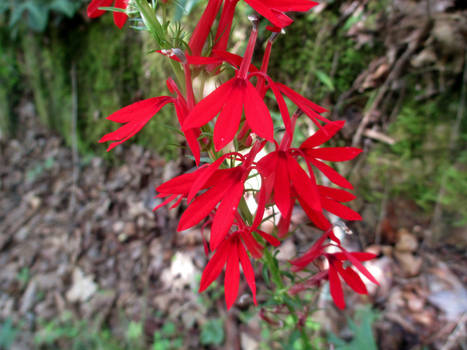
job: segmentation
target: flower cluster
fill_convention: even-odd
[[[161,47],[158,52],[166,56],[183,71],[181,80],[167,79],[167,85],[170,95],[151,98],[137,102],[110,115],[107,119],[124,125],[105,136],[99,142],[116,141],[109,146],[109,150],[135,135],[166,105],[173,104],[182,131],[197,165],[195,170],[176,177],[157,187],[157,196],[162,202],[155,210],[172,202],[171,209],[186,201],[186,207],[180,219],[177,230],[182,231],[199,224],[210,228],[209,244],[205,244],[206,251],[212,255],[202,275],[199,292],[204,291],[225,270],[224,284],[227,309],[234,305],[238,292],[241,267],[256,304],[255,274],[250,259],[260,259],[267,244],[277,247],[282,239],[288,235],[294,206],[298,202],[312,223],[325,232],[303,256],[292,261],[293,271],[300,271],[321,258],[327,260],[328,266],[303,283],[294,285],[289,292],[293,294],[328,278],[332,297],[339,308],[345,307],[340,277],[357,293],[368,294],[357,270],[373,283],[378,283],[361,262],[375,257],[368,253],[348,253],[333,232],[333,226],[328,217],[329,213],[343,220],[361,220],[360,215],[344,204],[353,200],[352,185],[327,163],[349,161],[362,151],[352,147],[323,147],[344,125],[344,121],[330,121],[322,115],[326,110],[285,85],[273,80],[267,70],[273,42],[281,30],[293,22],[286,12],[305,12],[317,4],[308,0],[244,0],[247,4],[271,24],[266,28],[272,33],[266,45],[260,69],[251,64],[258,33],[259,16],[251,16],[252,30],[243,56],[238,56],[227,51],[237,0],[210,0],[207,5],[185,49]],[[216,78],[225,66],[233,67],[234,75],[204,97],[204,91],[194,91],[193,76]],[[296,148],[292,146],[297,118],[309,118],[317,131]],[[99,7],[113,5],[118,8],[125,9],[128,3],[123,0],[93,0],[87,11],[91,18],[103,14]],[[245,199],[247,195],[246,181],[255,176],[260,184],[255,191],[256,212],[251,214]],[[278,229],[271,234],[261,230],[261,226],[272,206]],[[280,114],[283,125],[274,125],[270,112],[275,105]],[[114,12],[115,24],[121,28],[127,17],[124,13]],[[201,163],[201,152],[207,152],[212,162]],[[265,102],[268,91],[276,102],[268,106]],[[297,107],[291,116],[286,99]],[[328,185],[320,185],[318,180],[325,178]],[[208,39],[211,32],[214,39],[211,46]]]

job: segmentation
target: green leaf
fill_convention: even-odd
[[[26,2],[25,5],[28,11],[28,24],[31,29],[38,32],[43,32],[47,25],[49,12],[49,8],[46,6],[41,6],[35,2]]]
[[[224,340],[224,332],[223,323],[221,319],[212,319],[203,324],[202,327],[200,340],[201,344],[206,345],[221,345]]]
[[[132,340],[136,340],[141,338],[143,333],[143,327],[142,323],[138,322],[131,321],[128,327],[126,334],[127,339]]]
[[[98,7],[99,11],[100,10],[111,12],[115,12],[126,13],[126,9],[119,8],[113,7]]]
[[[24,3],[16,7],[15,7],[12,9],[10,18],[9,25],[11,27],[15,26],[17,22],[21,19],[23,13],[26,9],[27,5]]]
[[[173,322],[165,322],[162,328],[162,332],[165,336],[169,337],[174,335],[176,330],[175,325]]]
[[[63,14],[68,17],[72,18],[78,9],[78,6],[76,6],[76,1],[74,4],[72,1],[68,0],[54,0],[49,6],[50,9]]]
[[[9,349],[11,345],[14,341],[16,337],[16,335],[18,331],[14,326],[12,320],[8,317],[1,326],[0,329],[0,349]]]
[[[334,91],[335,89],[334,84],[331,78],[324,72],[320,70],[318,70],[314,72],[316,76],[330,91]]]
[[[174,21],[180,21],[183,15],[188,15],[196,4],[200,1],[198,0],[178,0],[174,3],[176,4],[176,8],[174,16]]]
[[[377,350],[376,342],[373,335],[372,326],[373,322],[378,318],[377,312],[368,307],[357,310],[355,317],[356,321],[348,319],[348,325],[353,334],[351,342],[347,343],[341,339],[339,339],[336,335],[331,333],[328,337],[329,341],[334,344],[336,350]]]

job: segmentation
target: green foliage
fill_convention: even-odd
[[[201,344],[206,345],[221,345],[224,340],[224,332],[223,323],[222,319],[210,319],[202,326],[200,340]]]
[[[13,343],[19,331],[14,325],[12,320],[8,317],[6,320],[0,323],[0,349],[9,349],[10,347]]]
[[[332,31],[338,20],[340,15],[337,8],[332,7],[317,16],[312,13],[299,17],[290,28],[287,28],[287,35],[280,36],[274,46],[269,69],[271,76],[289,85],[298,91],[318,102],[327,94],[331,93],[336,97],[350,88],[353,82],[360,72],[367,67],[368,63],[382,51],[382,47],[378,45],[371,47],[367,45],[357,49],[353,40],[346,36],[346,28],[359,18],[353,16],[348,19],[346,25],[338,27],[334,34]],[[289,52],[286,56],[277,54],[277,52]],[[333,68],[333,61],[337,61],[337,66]]]
[[[458,93],[451,91],[423,103],[416,102],[412,95],[408,96],[401,111],[394,122],[390,125],[389,134],[398,142],[390,147],[379,144],[369,155],[369,162],[372,167],[372,177],[375,182],[382,179],[388,181],[393,195],[412,199],[428,213],[432,211],[436,203],[440,200],[449,217],[449,224],[462,224],[467,222],[466,198],[467,192],[467,179],[464,174],[467,162],[467,153],[462,145],[467,137],[467,124],[465,120],[458,131],[460,139],[453,143],[452,139],[454,130],[452,126],[455,122],[459,100]],[[445,188],[442,197],[438,198],[442,184]]]
[[[378,317],[378,313],[368,306],[365,307],[357,310],[355,316],[355,320],[348,318],[347,319],[348,326],[353,334],[352,341],[347,342],[339,338],[335,335],[331,333],[329,336],[329,342],[335,345],[336,350],[378,350],[371,326]]]
[[[17,280],[20,282],[21,286],[21,287],[25,287],[28,283],[31,277],[30,271],[28,267],[22,267],[20,271],[17,276]]]
[[[155,350],[175,350],[181,348],[183,345],[183,338],[177,335],[176,329],[176,325],[170,321],[166,321],[163,325],[160,331],[155,332],[154,337],[154,341],[152,349]]]
[[[19,0],[15,1],[12,1],[0,7],[0,13],[5,12],[9,12],[9,27],[16,32],[23,18],[26,18],[26,22],[29,29],[38,32],[42,32],[46,29],[49,19],[50,12],[55,12],[56,14],[68,17],[73,17],[82,4],[82,1],[70,0]]]
[[[3,21],[0,8],[0,136],[4,135],[9,136],[15,133],[17,122],[13,115],[14,108],[19,100],[18,92],[21,86],[21,82],[17,58],[14,50],[10,49],[12,46],[16,48],[17,44],[13,41],[7,28],[2,26]]]

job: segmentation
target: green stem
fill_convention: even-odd
[[[146,0],[135,0],[135,5],[139,11],[144,23],[153,37],[157,43],[160,49],[170,49],[170,42],[166,38],[166,33],[163,27],[159,22],[156,15],[154,10]],[[184,87],[185,85],[184,79],[184,75],[179,63],[175,62],[176,61],[170,59],[171,67],[176,77],[179,86]]]
[[[264,263],[268,268],[271,275],[272,280],[281,293],[285,292],[286,288],[282,280],[280,271],[279,267],[270,250],[266,247],[264,250]],[[305,327],[303,326],[299,328],[302,342],[303,342],[304,349],[311,349],[312,347],[308,338]],[[296,324],[300,321],[294,305],[284,300],[284,303],[288,309]],[[295,296],[296,300],[299,297]]]

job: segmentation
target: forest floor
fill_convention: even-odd
[[[152,209],[159,203],[154,198],[155,186],[185,170],[179,164],[166,161],[137,145],[118,148],[121,165],[111,167],[102,159],[95,157],[76,158],[59,137],[37,125],[33,105],[25,100],[19,110],[22,128],[17,138],[0,143],[0,267],[0,347],[13,349],[98,348],[99,337],[107,339],[107,348],[198,349],[282,349],[280,339],[275,338],[274,327],[263,324],[247,296],[241,299],[230,312],[226,312],[222,293],[209,291],[200,296],[197,292],[200,275],[207,261],[199,229],[176,233],[177,211],[169,212],[164,208],[154,213]],[[345,312],[338,311],[330,303],[326,285],[319,290],[319,310],[311,316],[319,326],[315,336],[335,340],[337,349],[372,349],[367,340],[374,337],[379,349],[465,349],[467,317],[467,257],[464,250],[441,244],[434,249],[420,243],[420,228],[410,226],[395,231],[393,243],[363,247],[380,255],[368,267],[382,284],[379,288],[371,288],[367,299],[349,293],[346,297],[348,306]],[[315,238],[311,229],[302,223],[298,212],[296,220],[298,228],[295,240],[287,239],[282,243],[279,259],[284,263],[303,251]],[[262,290],[268,288],[256,268],[260,303]],[[345,347],[339,346],[339,339],[351,341]],[[367,310],[362,319],[358,320],[360,310]]]

